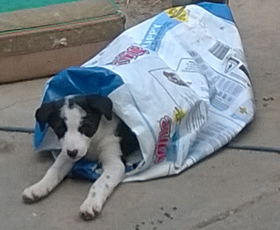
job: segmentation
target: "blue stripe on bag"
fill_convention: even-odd
[[[182,23],[180,21],[169,17],[166,13],[165,11],[158,16],[150,26],[142,42],[141,41],[141,46],[149,49],[156,52],[159,48],[161,45],[162,40],[166,33],[180,23]]]
[[[215,3],[205,2],[201,2],[196,4],[208,11],[214,15],[223,19],[228,20],[232,22],[234,22],[234,19],[232,14],[231,11],[227,5],[228,4]]]

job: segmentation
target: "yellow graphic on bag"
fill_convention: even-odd
[[[185,6],[181,6],[183,7],[175,7],[165,10],[165,11],[170,18],[173,18],[183,22],[187,22],[188,20],[187,10]]]
[[[175,121],[176,123],[180,123],[182,119],[186,116],[186,112],[182,109],[181,108],[175,107],[174,116],[175,114]]]

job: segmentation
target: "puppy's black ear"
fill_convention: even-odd
[[[91,108],[95,109],[102,113],[108,120],[111,120],[112,118],[112,109],[113,105],[111,100],[109,97],[98,95],[89,95],[85,97],[88,104]]]
[[[55,108],[54,103],[50,102],[51,103],[45,103],[41,105],[41,107],[37,109],[35,116],[36,119],[39,124],[41,132],[42,131],[44,131],[46,123],[48,122],[49,118],[54,111]]]

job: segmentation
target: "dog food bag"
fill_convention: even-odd
[[[171,8],[152,18],[124,32],[106,47],[103,51],[80,67],[72,67],[61,72],[46,83],[43,102],[60,99],[68,95],[97,93],[109,97],[113,102],[113,110],[133,131],[137,136],[141,150],[134,153],[128,158],[127,166],[127,176],[124,181],[139,181],[177,174],[183,171],[228,143],[253,119],[255,108],[251,84],[249,78],[249,73],[241,40],[230,10],[226,4],[210,3],[205,2],[196,4]],[[37,126],[34,139],[37,150],[45,150],[60,149],[59,144],[51,130],[41,132]],[[99,175],[96,164],[85,161],[76,168],[76,174],[82,175],[93,180]],[[92,168],[95,173],[84,170],[81,174],[80,168]]]

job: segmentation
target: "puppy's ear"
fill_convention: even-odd
[[[113,105],[111,100],[109,97],[98,95],[89,95],[85,97],[88,104],[91,108],[95,109],[102,113],[108,120],[111,120],[112,118],[112,109]]]
[[[39,124],[41,132],[42,131],[44,131],[46,123],[48,122],[49,118],[54,111],[55,108],[54,103],[50,102],[51,103],[45,103],[41,105],[41,107],[37,109],[35,116],[36,119]]]

